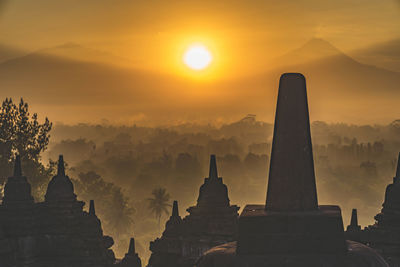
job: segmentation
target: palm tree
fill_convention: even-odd
[[[153,198],[148,198],[149,204],[151,211],[156,217],[158,220],[158,224],[160,230],[160,222],[162,214],[164,213],[167,215],[169,214],[168,207],[172,206],[169,204],[170,196],[166,191],[166,190],[167,189],[159,187],[161,188],[157,188],[152,191]]]

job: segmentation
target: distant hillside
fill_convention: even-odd
[[[382,67],[395,71],[400,72],[400,39],[397,39],[377,44],[366,48],[357,50],[350,53],[350,55],[361,62],[369,62],[369,63],[377,66]]]
[[[156,74],[148,73],[137,70],[130,70],[109,65],[90,62],[80,61],[39,53],[33,53],[21,57],[9,60],[0,64],[0,84],[3,89],[1,95],[23,96],[37,103],[63,105],[63,104],[82,105],[110,104],[114,101],[119,104],[125,104],[130,103],[134,100],[139,102],[134,104],[136,106],[144,102],[158,99],[161,92],[153,84],[154,78],[158,81],[163,81],[164,77]],[[143,94],[143,90],[149,92],[148,94]]]
[[[86,49],[76,45],[68,45],[19,57],[0,63],[0,98],[23,96],[28,102],[37,106],[42,113],[51,116],[54,120],[70,122],[99,120],[105,118],[115,122],[134,121],[138,119],[167,124],[173,122],[225,120],[231,121],[238,119],[244,114],[256,114],[261,120],[272,121],[275,107],[279,76],[285,72],[300,72],[306,75],[308,86],[312,120],[320,120],[368,123],[387,123],[395,117],[400,117],[398,106],[400,78],[399,73],[361,63],[346,55],[326,41],[314,38],[301,47],[277,59],[280,64],[260,75],[221,81],[198,81],[170,75],[135,69],[122,68],[111,64],[95,62],[97,50],[85,57],[79,57]],[[111,60],[112,56],[104,56]]]
[[[325,58],[343,54],[342,52],[327,41],[319,38],[313,38],[300,47],[289,52],[273,60],[273,64],[274,68],[285,66],[290,66],[295,65],[302,64]]]
[[[0,63],[1,63],[7,60],[21,56],[25,54],[25,52],[19,49],[14,48],[7,46],[3,44],[0,44]]]
[[[284,72],[301,72],[306,76],[308,85],[310,104],[316,108],[314,110],[317,115],[316,119],[334,118],[333,120],[341,121],[337,117],[341,118],[346,121],[356,122],[360,120],[363,122],[371,121],[378,122],[384,118],[386,121],[385,115],[391,115],[397,118],[400,114],[394,107],[400,94],[400,73],[369,65],[360,63],[349,56],[343,53],[328,42],[319,39],[315,39],[308,42],[303,46],[281,57],[283,63],[278,67],[266,73],[266,83],[270,77],[275,77]]]
[[[180,115],[188,115],[213,107],[205,112],[209,116],[217,110],[224,110],[229,102],[224,103],[219,100],[221,93],[226,93],[232,87],[223,86],[217,91],[212,89],[219,85],[201,83],[175,76],[141,70],[117,67],[113,65],[95,62],[83,61],[36,52],[0,63],[0,98],[11,97],[16,98],[23,97],[30,103],[40,107],[43,112],[50,113],[55,120],[63,121],[71,118],[80,120],[89,121],[94,117],[98,119],[105,118],[115,121],[115,118],[127,119],[143,113],[161,122],[166,119],[173,120],[183,119]]]
[[[59,46],[49,48],[38,51],[39,54],[60,57],[66,59],[78,61],[108,64],[113,66],[126,67],[132,67],[132,62],[127,59],[116,56],[110,53],[82,46],[78,44],[74,43],[66,43]]]

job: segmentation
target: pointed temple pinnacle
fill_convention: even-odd
[[[22,175],[22,171],[20,155],[16,155],[14,166],[14,177],[21,177]]]
[[[60,155],[59,158],[58,163],[58,167],[57,176],[65,176],[65,169],[64,164],[63,155]]]
[[[397,165],[396,174],[395,178],[400,179],[400,153],[399,153]]]
[[[96,215],[95,210],[95,205],[94,200],[90,200],[89,213],[91,215]]]
[[[136,253],[135,248],[135,242],[134,238],[131,238],[130,241],[128,253],[130,255],[134,255]]]
[[[308,211],[317,210],[318,206],[314,168],[307,97],[305,77],[301,74],[297,73],[286,73],[281,76],[280,81],[276,111],[270,166],[267,194],[266,210],[275,211]]]
[[[356,226],[357,228],[358,224],[358,220],[357,209],[352,209],[352,213],[350,225],[352,226]]]
[[[173,202],[172,216],[177,217],[179,217],[179,215],[178,202],[176,201]]]
[[[210,160],[209,177],[211,179],[217,179],[218,177],[217,167],[216,162],[216,157],[215,155],[211,155]]]

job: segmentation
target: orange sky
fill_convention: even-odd
[[[303,45],[314,37],[322,38],[346,53],[373,45],[400,38],[400,3],[396,0],[346,0],[324,1],[314,0],[284,1],[272,0],[266,1],[256,0],[249,2],[240,0],[206,1],[120,0],[115,1],[103,0],[0,0],[0,44],[30,52],[38,50],[48,51],[66,43],[74,43],[93,50],[94,57],[120,58],[124,65],[147,73],[131,74],[101,66],[72,66],[42,58],[32,57],[14,61],[10,64],[0,64],[0,76],[6,78],[0,84],[4,89],[0,97],[23,97],[43,114],[50,114],[53,120],[69,122],[100,120],[104,118],[114,121],[128,121],[160,115],[171,114],[171,121],[194,120],[236,119],[248,113],[255,113],[268,120],[273,117],[274,97],[277,87],[278,71],[303,71],[310,74],[311,86],[310,97],[317,100],[327,92],[331,92],[335,85],[324,88],[323,79],[336,80],[332,77],[326,77],[313,65],[310,69],[277,68],[277,58]],[[375,104],[374,94],[369,94],[367,102],[352,99],[353,91],[372,84],[390,80],[390,92],[396,82],[396,74],[380,70],[363,72],[364,66],[354,66],[344,58],[338,68],[345,64],[347,71],[341,77],[354,70],[355,77],[361,72],[365,73],[358,80],[338,84],[344,93],[343,99],[311,103],[315,105],[323,103],[330,110],[317,109],[317,119],[352,122],[388,122],[400,115],[387,108],[393,105],[393,95],[377,101],[385,107],[380,113],[372,112],[366,117],[367,105]],[[182,56],[186,48],[194,42],[203,43],[213,53],[214,60],[208,69],[200,73],[189,70],[182,62]],[[74,60],[88,57],[89,50],[74,49]],[[342,106],[350,103],[349,108],[342,113],[347,116],[338,116],[336,101]],[[361,62],[370,65],[384,63],[387,59],[382,57],[374,61]],[[362,80],[372,74],[378,81],[366,82]],[[359,104],[364,109],[354,110],[351,103]],[[271,69],[275,70],[266,79],[263,75]],[[327,73],[330,65],[325,64]]]
[[[216,73],[220,76],[241,72],[247,73],[256,71],[265,66],[269,59],[286,52],[314,37],[320,37],[328,40],[345,51],[375,43],[400,37],[400,8],[396,0],[349,0],[327,1],[308,0],[294,1],[254,1],[250,2],[237,0],[211,1],[151,1],[61,0],[57,1],[47,0],[20,0],[12,1],[6,0],[0,19],[0,42],[18,46],[28,50],[54,46],[67,42],[75,42],[108,51],[131,60],[135,66],[163,71],[179,71],[180,55],[186,44],[195,41],[203,41],[211,47],[216,55]]]

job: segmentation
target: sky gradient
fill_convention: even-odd
[[[237,119],[248,113],[260,114],[262,119],[268,120],[272,118],[279,75],[283,72],[292,71],[304,72],[310,81],[310,98],[318,105],[315,118],[323,120],[368,123],[387,123],[400,116],[397,110],[391,110],[400,73],[400,1],[396,0],[272,1],[255,0],[250,2],[237,0],[201,1],[60,0],[0,0],[0,85],[3,89],[0,97],[23,97],[42,114],[49,113],[53,120],[71,123],[81,121],[99,121],[104,118],[114,121],[128,121],[168,114],[171,121]],[[192,43],[201,43],[209,49],[213,56],[212,64],[203,71],[196,72],[187,68],[181,60],[185,51]],[[334,53],[340,54],[340,59],[293,67],[282,66],[303,64],[315,59],[331,57]],[[379,105],[381,111],[368,114],[370,105]],[[376,98],[383,84],[387,91]],[[341,113],[335,110],[347,106]],[[68,115],[62,114],[67,109]]]
[[[294,48],[314,37],[326,39],[345,52],[400,37],[400,7],[397,0],[349,0],[327,1],[308,0],[292,1],[254,1],[248,2],[236,0],[226,1],[152,1],[62,0],[57,1],[47,0],[16,0],[5,2],[0,19],[0,43],[18,46],[29,51],[58,45],[68,42],[74,42],[107,51],[131,60],[136,67],[154,69],[161,71],[179,70],[180,56],[187,43],[198,41],[206,43],[215,53],[219,75],[226,75],[231,72],[253,72],[266,65],[269,60]]]

